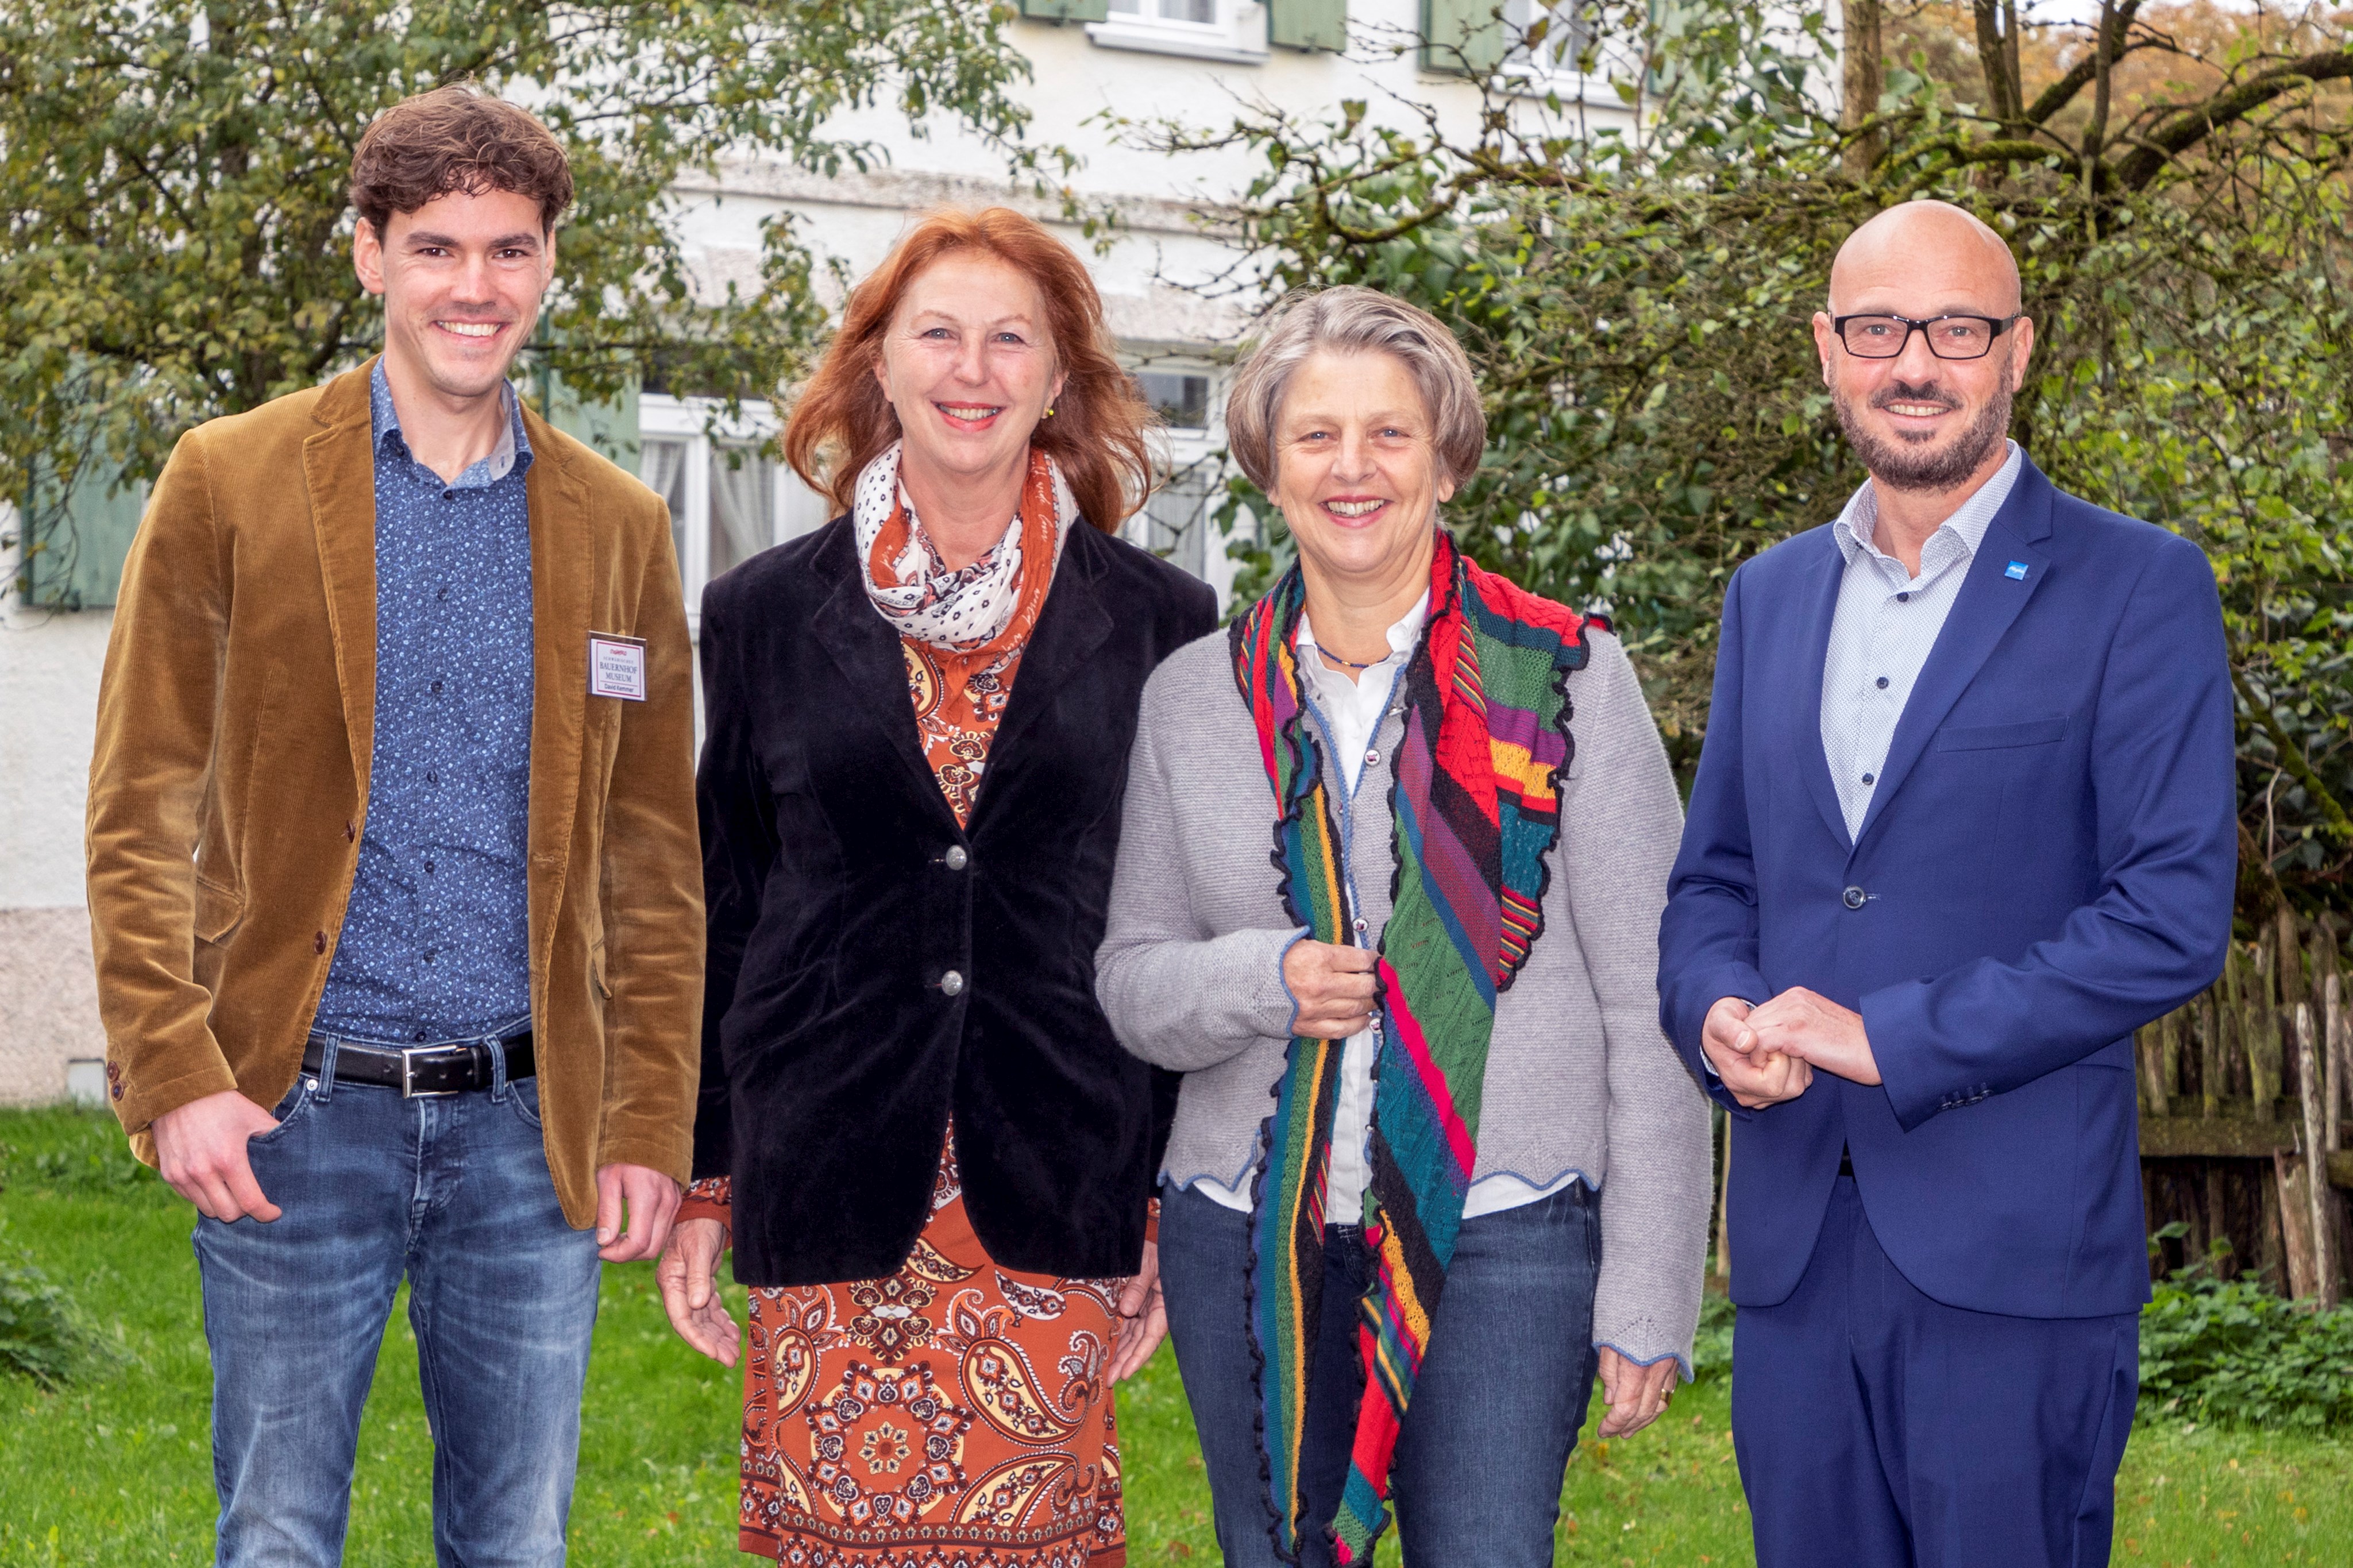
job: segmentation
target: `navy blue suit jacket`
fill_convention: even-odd
[[[1772,1306],[1790,1294],[1807,1266],[1845,1145],[1875,1237],[1909,1280],[1934,1300],[1970,1310],[2051,1319],[2135,1311],[2148,1297],[2131,1031],[2192,997],[2219,973],[2229,937],[2236,866],[2233,711],[2217,589],[2205,555],[2189,541],[2057,491],[2030,460],[1990,526],[1900,721],[1867,816],[1851,841],[1820,739],[1820,682],[1843,563],[1829,526],[1798,535],[1743,564],[1726,590],[1712,713],[1662,928],[1660,991],[1665,1032],[1734,1119],[1728,1218],[1736,1302]],[[1800,1098],[1755,1113],[1739,1108],[1702,1066],[1701,1026],[1719,997],[1762,1000],[1798,984],[1861,1012],[1884,1085],[1868,1088],[1819,1070]]]

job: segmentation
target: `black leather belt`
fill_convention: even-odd
[[[404,1098],[448,1096],[491,1089],[495,1066],[489,1044],[476,1040],[403,1048],[346,1040],[337,1044],[334,1075],[336,1084],[355,1083],[397,1089]],[[501,1040],[509,1082],[535,1076],[532,1031],[524,1030]],[[314,1034],[306,1044],[301,1070],[313,1076],[324,1070],[324,1040]]]

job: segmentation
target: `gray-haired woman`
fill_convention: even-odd
[[[1468,359],[1433,317],[1368,289],[1342,287],[1287,301],[1237,377],[1226,419],[1236,458],[1283,511],[1299,564],[1229,630],[1174,654],[1146,686],[1097,990],[1127,1048],[1187,1076],[1162,1174],[1161,1266],[1170,1328],[1203,1447],[1227,1563],[1367,1562],[1394,1489],[1409,1563],[1548,1565],[1561,1481],[1599,1366],[1614,1436],[1653,1419],[1689,1362],[1710,1196],[1706,1107],[1657,1026],[1655,937],[1681,818],[1666,760],[1622,647],[1606,627],[1474,567],[1438,525],[1438,510],[1479,463],[1485,426]]]

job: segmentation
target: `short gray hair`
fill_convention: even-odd
[[[1299,365],[1318,351],[1340,353],[1387,353],[1403,363],[1415,382],[1430,419],[1437,459],[1457,487],[1476,472],[1484,449],[1487,430],[1477,382],[1468,356],[1451,331],[1426,310],[1368,288],[1346,284],[1317,291],[1297,290],[1278,304],[1237,374],[1228,398],[1225,421],[1229,449],[1251,481],[1271,496],[1276,479],[1275,428],[1290,379]]]

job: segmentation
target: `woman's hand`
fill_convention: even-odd
[[[676,1332],[695,1350],[725,1366],[733,1367],[738,1358],[740,1331],[719,1300],[714,1282],[718,1263],[730,1240],[727,1227],[715,1219],[698,1217],[676,1221],[655,1270],[666,1311]]]
[[[1158,1270],[1156,1242],[1145,1241],[1140,1272],[1126,1282],[1119,1300],[1112,1351],[1106,1372],[1107,1384],[1114,1384],[1142,1369],[1166,1333],[1166,1318]]]
[[[1609,1346],[1602,1346],[1598,1352],[1599,1370],[1609,1411],[1600,1423],[1597,1433],[1600,1438],[1613,1438],[1632,1434],[1647,1426],[1667,1408],[1681,1373],[1677,1359],[1671,1355],[1646,1366],[1632,1362]]]
[[[1282,976],[1297,1007],[1292,1033],[1299,1037],[1344,1040],[1369,1026],[1377,991],[1376,954],[1366,949],[1303,939],[1292,944],[1282,960]]]

